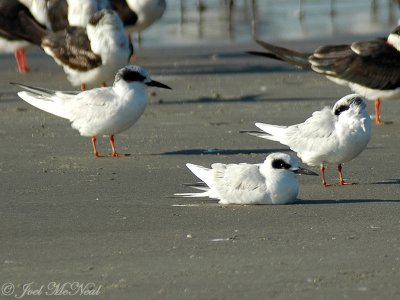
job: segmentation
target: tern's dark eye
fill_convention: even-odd
[[[275,169],[290,169],[291,167],[291,165],[287,164],[284,160],[280,159],[277,159],[272,161],[272,167]]]
[[[336,109],[334,113],[334,114],[338,116],[339,115],[343,112],[349,109],[349,105],[342,105],[337,108]]]

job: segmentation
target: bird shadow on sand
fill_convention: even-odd
[[[287,149],[230,149],[218,149],[214,148],[216,149],[186,149],[156,154],[154,155],[229,155],[248,154],[246,155],[253,154],[267,154],[265,155],[275,152],[289,152],[290,150],[286,148]]]
[[[202,104],[225,103],[241,103],[264,102],[295,102],[300,101],[298,102],[305,101],[323,101],[328,99],[325,97],[272,97],[274,98],[269,97],[264,94],[254,94],[250,95],[245,95],[239,98],[223,98],[223,95],[218,95],[215,97],[202,97],[194,99],[188,99],[169,101],[162,101],[157,103],[163,105],[182,104]]]
[[[300,205],[304,204],[308,205],[311,204],[313,205],[318,204],[316,205],[323,204],[353,204],[374,203],[400,203],[400,200],[393,200],[373,199],[354,199],[334,200],[304,200],[300,199],[294,204]]]
[[[241,63],[239,64],[230,64],[226,61],[223,63],[215,64],[211,64],[197,63],[199,64],[192,63],[190,66],[186,65],[179,66],[166,70],[165,68],[161,69],[154,68],[152,69],[153,73],[161,73],[168,76],[179,75],[199,75],[218,74],[223,75],[236,74],[273,73],[293,73],[297,72],[300,73],[305,71],[296,69],[289,66],[267,65],[266,66],[254,65],[247,66]]]
[[[303,200],[299,199],[296,203],[285,205],[273,205],[276,206],[305,205],[319,205],[323,204],[327,205],[336,204],[355,204],[378,203],[400,203],[400,200],[393,200],[371,199],[357,199],[335,200]],[[218,200],[214,199],[208,199],[206,200],[202,199],[197,202],[193,201],[187,202],[183,201],[172,204],[172,206],[179,207],[198,207],[205,206],[228,207],[244,207],[242,206],[249,207],[249,206],[266,207],[271,206],[271,204],[267,205],[250,205],[232,204],[224,205],[218,203]],[[172,195],[165,198],[178,199],[182,199],[182,197]]]
[[[389,185],[400,184],[400,179],[386,179],[384,180],[375,182],[371,182],[370,184],[379,185]]]

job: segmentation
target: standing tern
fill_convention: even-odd
[[[244,132],[263,138],[279,142],[286,145],[298,155],[304,163],[313,166],[320,166],[323,187],[330,186],[325,179],[325,163],[331,163],[338,164],[339,180],[339,185],[348,185],[353,183],[344,181],[342,171],[342,163],[350,161],[361,153],[366,148],[371,136],[371,122],[370,117],[366,109],[366,105],[362,97],[357,94],[350,94],[337,101],[333,108],[326,107],[319,111],[314,112],[311,117],[302,123],[290,126],[280,126],[261,123],[254,124],[263,131],[262,132],[252,131],[244,131]]]
[[[311,171],[300,167],[298,159],[285,153],[271,153],[262,164],[227,164],[215,163],[211,165],[211,169],[189,163],[185,165],[203,182],[194,184],[189,186],[204,191],[200,193],[178,193],[174,196],[187,197],[206,197],[218,199],[220,204],[287,204],[294,203],[297,199],[299,188],[299,182],[296,174],[319,175]]]
[[[249,53],[263,56],[284,61],[291,64],[307,70],[312,70],[319,74],[325,75],[329,79],[341,85],[345,85],[355,92],[363,96],[369,100],[375,100],[375,124],[382,124],[380,111],[381,99],[391,99],[400,98],[400,26],[397,26],[389,35],[386,41],[382,40],[365,41],[355,42],[349,45],[328,45],[317,48],[313,53],[303,53],[270,44],[266,42],[258,40],[257,43],[269,51],[265,52],[250,51]]]
[[[116,157],[123,156],[116,151],[114,140],[114,135],[126,130],[136,123],[144,111],[147,105],[147,98],[146,87],[150,86],[162,88],[171,89],[169,86],[153,80],[145,69],[134,65],[128,65],[117,72],[114,83],[112,87],[96,88],[87,91],[79,92],[66,92],[49,90],[15,83],[11,83],[25,90],[25,91],[18,92],[18,96],[30,104],[40,109],[55,115],[69,120],[73,128],[79,131],[82,136],[87,136],[92,137],[92,143],[94,154],[97,158],[101,156],[97,150],[96,143],[96,135],[109,135],[112,152],[111,156]]]

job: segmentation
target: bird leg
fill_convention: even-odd
[[[86,85],[87,84],[83,83],[81,85],[81,91],[86,91]]]
[[[20,54],[19,49],[17,50],[15,50],[14,54],[18,69],[19,73],[23,73],[22,70],[22,66],[20,62]]]
[[[137,59],[137,55],[135,53],[131,56],[130,61],[132,63],[136,63]]]
[[[101,87],[107,87],[107,86],[106,82],[102,82],[101,85]]]
[[[24,68],[23,57],[25,54],[25,52],[20,49],[19,49],[14,52],[14,53],[18,68],[19,73],[26,73],[27,71],[26,65],[25,67]],[[26,62],[24,63],[26,64]]]
[[[135,63],[137,59],[137,56],[134,50],[133,51],[133,52],[129,60],[131,63]],[[127,34],[127,35],[129,43],[132,45],[133,49],[134,49],[134,48],[131,35],[128,31]]]
[[[125,154],[121,154],[116,151],[115,143],[114,139],[114,135],[110,135],[110,142],[112,149],[112,151],[111,156],[114,157],[123,157],[128,155]]]
[[[92,142],[93,150],[95,157],[105,157],[101,155],[100,155],[98,151],[97,152],[96,140],[97,142],[96,136],[92,136],[91,140]]]
[[[333,185],[331,184],[327,184],[325,177],[325,168],[323,162],[320,167],[320,169],[322,177],[322,183],[324,187],[328,187]]]
[[[21,54],[22,66],[24,72],[28,72],[28,69],[26,59],[26,53],[25,48],[23,48],[20,50]]]
[[[381,121],[380,112],[380,105],[381,103],[380,98],[377,98],[375,101],[375,124],[377,125],[381,125],[384,123]]]
[[[340,164],[338,165],[339,179],[339,185],[352,185],[356,183],[349,182],[345,182],[343,178],[342,169],[342,165]]]

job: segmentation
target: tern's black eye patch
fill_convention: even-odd
[[[284,160],[280,159],[276,159],[272,161],[272,167],[275,169],[290,169],[291,167],[291,165],[287,164]]]
[[[351,107],[348,105],[342,105],[337,108],[335,110],[334,114],[338,116],[339,115],[343,112],[349,109]]]
[[[123,79],[128,82],[139,81],[137,82],[142,82],[147,78],[138,72],[131,70],[128,69],[123,72],[121,76],[122,78]]]

